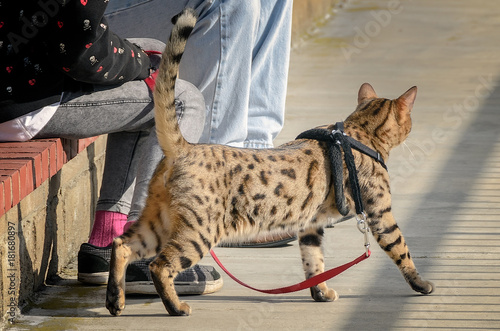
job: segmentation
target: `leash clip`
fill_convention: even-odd
[[[367,257],[371,254],[369,249],[370,245],[368,233],[369,233],[369,228],[366,221],[366,216],[365,212],[362,212],[362,213],[358,215],[357,213],[356,217],[357,223],[357,227],[360,232],[364,234],[364,239],[365,253]]]

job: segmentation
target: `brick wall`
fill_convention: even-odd
[[[32,296],[34,292],[42,286],[47,278],[56,274],[74,258],[81,243],[87,240],[92,221],[103,169],[106,136],[78,141],[65,141],[54,139],[25,143],[20,149],[18,143],[0,144],[0,198],[2,202],[0,215],[0,313],[6,320],[18,314],[17,306]]]

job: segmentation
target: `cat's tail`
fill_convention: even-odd
[[[187,40],[193,29],[197,20],[197,16],[193,9],[187,8],[172,19],[174,26],[162,56],[154,91],[155,113],[156,131],[159,144],[163,152],[167,158],[175,158],[178,151],[185,147],[188,143],[181,134],[177,120],[174,101],[175,95],[175,82],[177,77],[180,61],[184,51]]]

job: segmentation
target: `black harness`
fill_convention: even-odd
[[[364,211],[354,158],[352,152],[352,148],[373,158],[383,166],[387,170],[384,160],[378,152],[370,148],[344,133],[344,127],[343,122],[337,122],[333,131],[322,129],[311,129],[300,134],[296,139],[311,139],[327,142],[327,150],[332,169],[332,181],[334,185],[335,195],[335,201],[337,208],[341,215],[345,216],[349,213],[349,208],[347,204],[343,190],[343,165],[341,148],[344,153],[344,159],[349,175],[349,179],[351,186],[352,195],[355,204],[356,214],[361,215]]]

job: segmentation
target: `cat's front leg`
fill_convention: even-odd
[[[423,294],[429,294],[433,292],[434,286],[431,282],[423,280],[417,271],[402,233],[397,225],[390,208],[388,207],[368,214],[368,224],[372,232],[380,247],[385,251],[398,267],[403,276],[412,289]]]
[[[119,237],[114,239],[110,263],[110,268],[106,296],[106,307],[112,315],[119,316],[125,307],[125,276],[127,267],[131,253],[130,248],[123,242],[122,238]]]
[[[299,231],[299,243],[305,275],[307,279],[311,278],[323,272],[324,272],[324,260],[322,248],[323,228],[307,228]],[[339,297],[336,291],[328,288],[325,282],[324,282],[310,288],[312,298],[316,301],[321,302],[336,301]]]

